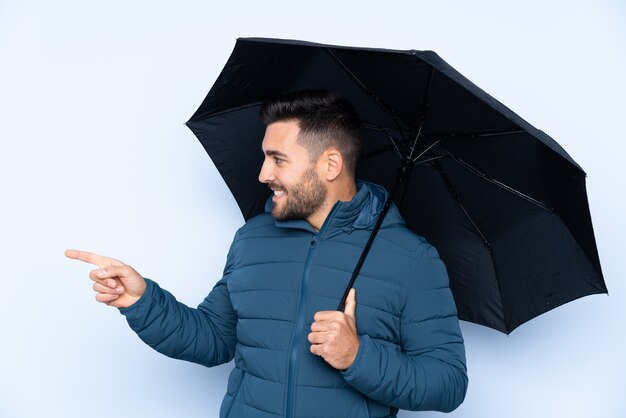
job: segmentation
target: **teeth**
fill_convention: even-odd
[[[275,196],[280,197],[285,193],[283,191],[279,191],[275,190],[274,193]]]

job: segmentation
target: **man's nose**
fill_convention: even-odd
[[[259,174],[258,179],[261,183],[270,183],[274,178],[273,174],[272,174],[268,164],[264,161]]]

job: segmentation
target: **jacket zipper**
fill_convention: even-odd
[[[317,237],[314,235],[311,241],[306,260],[303,276],[301,284],[299,310],[292,343],[289,366],[287,386],[287,398],[286,417],[289,418],[294,416],[293,405],[293,396],[294,398],[293,388],[296,376],[296,365],[301,334],[301,330],[304,322],[304,317],[306,298],[307,285],[310,267],[310,263],[314,249],[315,249]]]
[[[299,347],[306,308],[305,308],[308,281],[312,256],[318,240],[326,226],[330,222],[335,211],[336,204],[329,214],[317,235],[313,235],[308,251],[302,278],[301,282],[300,297],[298,312],[291,348],[290,359],[288,369],[286,412],[286,418],[291,418],[295,416],[295,406],[293,402],[294,394],[294,388],[296,376],[296,367]]]

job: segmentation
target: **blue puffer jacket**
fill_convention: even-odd
[[[394,417],[399,409],[452,411],[463,401],[468,383],[463,342],[445,267],[434,248],[423,239],[407,229],[395,205],[390,210],[356,281],[356,323],[360,341],[359,351],[352,366],[344,371],[335,370],[321,358],[311,353],[307,337],[315,312],[336,308],[386,197],[386,191],[379,186],[359,181],[357,195],[349,202],[337,202],[319,232],[303,220],[277,222],[268,212],[255,217],[238,230],[229,252],[223,277],[197,309],[185,306],[150,279],[143,297],[131,307],[120,309],[131,327],[145,343],[167,356],[212,366],[235,360],[219,417],[290,418],[341,418]],[[268,200],[267,212],[273,204]]]

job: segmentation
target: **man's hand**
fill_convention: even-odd
[[[359,346],[359,340],[356,329],[355,314],[356,305],[355,290],[353,287],[347,296],[344,312],[336,311],[319,311],[314,316],[314,321],[311,326],[311,332],[308,336],[308,339],[311,344],[310,352],[320,356],[333,367],[340,370],[345,370],[351,366],[356,356]]]
[[[119,308],[129,307],[137,301],[143,294],[146,288],[146,283],[143,277],[131,267],[118,260],[78,250],[69,249],[64,252],[68,258],[77,259],[97,266],[100,268],[91,271],[89,277],[95,282],[93,288],[96,292],[96,300],[107,305]]]

